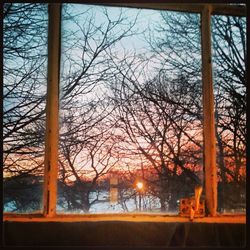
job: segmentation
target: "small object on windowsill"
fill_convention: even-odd
[[[200,199],[202,191],[202,187],[200,186],[199,186],[195,188],[195,196],[188,198],[184,198],[180,200],[180,208],[179,206],[180,212],[180,216],[185,217],[189,217],[191,222],[195,218],[205,217],[205,201]]]
[[[190,210],[190,221],[193,221],[195,213],[195,211],[191,205]]]

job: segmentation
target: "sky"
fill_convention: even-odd
[[[161,21],[160,11],[154,10],[150,10],[146,9],[142,10],[134,8],[107,7],[91,5],[75,4],[70,5],[71,13],[78,14],[83,13],[80,18],[84,23],[84,18],[91,15],[91,13],[95,13],[95,24],[105,23],[107,20],[103,14],[103,10],[106,9],[109,16],[111,20],[116,20],[119,15],[122,10],[123,15],[132,21],[138,15],[136,23],[133,29],[141,32],[147,29],[149,24],[154,24]],[[146,46],[146,44],[143,38],[143,34],[132,37],[132,39],[126,39],[123,43],[124,46],[129,49],[134,49],[138,50]]]

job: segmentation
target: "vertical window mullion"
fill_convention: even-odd
[[[61,4],[49,4],[48,9],[49,7],[48,16],[49,21],[48,32],[48,68],[47,89],[46,112],[46,122],[45,157],[45,165],[44,188],[44,215],[47,217],[53,217],[56,213],[57,180],[58,164],[58,136],[59,126],[58,122],[59,104],[59,86],[60,58],[60,28]]]
[[[204,156],[205,178],[205,183],[206,203],[208,211],[211,216],[215,216],[217,209],[217,177],[216,154],[216,143],[215,132],[214,109],[214,97],[213,90],[212,67],[211,42],[211,5],[205,5],[205,6],[201,13],[201,32],[202,54],[202,72],[203,94],[203,116],[204,138]]]

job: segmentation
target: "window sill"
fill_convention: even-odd
[[[47,221],[56,222],[80,222],[89,221],[87,222],[96,221],[117,221],[140,222],[190,222],[190,219],[187,217],[182,217],[177,215],[161,214],[147,214],[143,213],[137,214],[133,213],[129,214],[72,214],[58,214],[53,217],[46,217],[41,214],[19,214],[5,213],[3,216],[3,221],[11,221],[30,222],[28,221],[37,222],[49,222]],[[235,223],[246,224],[246,214],[219,214],[214,217],[208,217],[196,218],[191,222],[204,223]]]

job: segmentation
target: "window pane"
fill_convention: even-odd
[[[3,183],[4,191],[4,212],[30,212],[42,209],[42,188],[44,168],[43,164],[44,158],[45,105],[47,74],[47,4],[38,4],[6,3],[4,6],[4,18],[3,23],[4,27],[3,38],[3,83],[4,81],[3,100],[4,112],[3,119],[4,179]]]
[[[246,59],[246,18],[225,16],[213,16],[212,21],[213,49],[213,69],[215,89],[215,111],[216,127],[217,149],[217,161],[219,174],[218,193],[218,210],[221,212],[245,212],[246,206],[246,123],[246,69],[245,65]]]
[[[192,14],[123,8],[64,4],[62,18],[62,37],[60,99],[60,145],[57,212],[67,213],[159,212],[178,213],[179,199],[193,196],[195,185],[203,185],[202,146],[201,67],[199,15]]]

